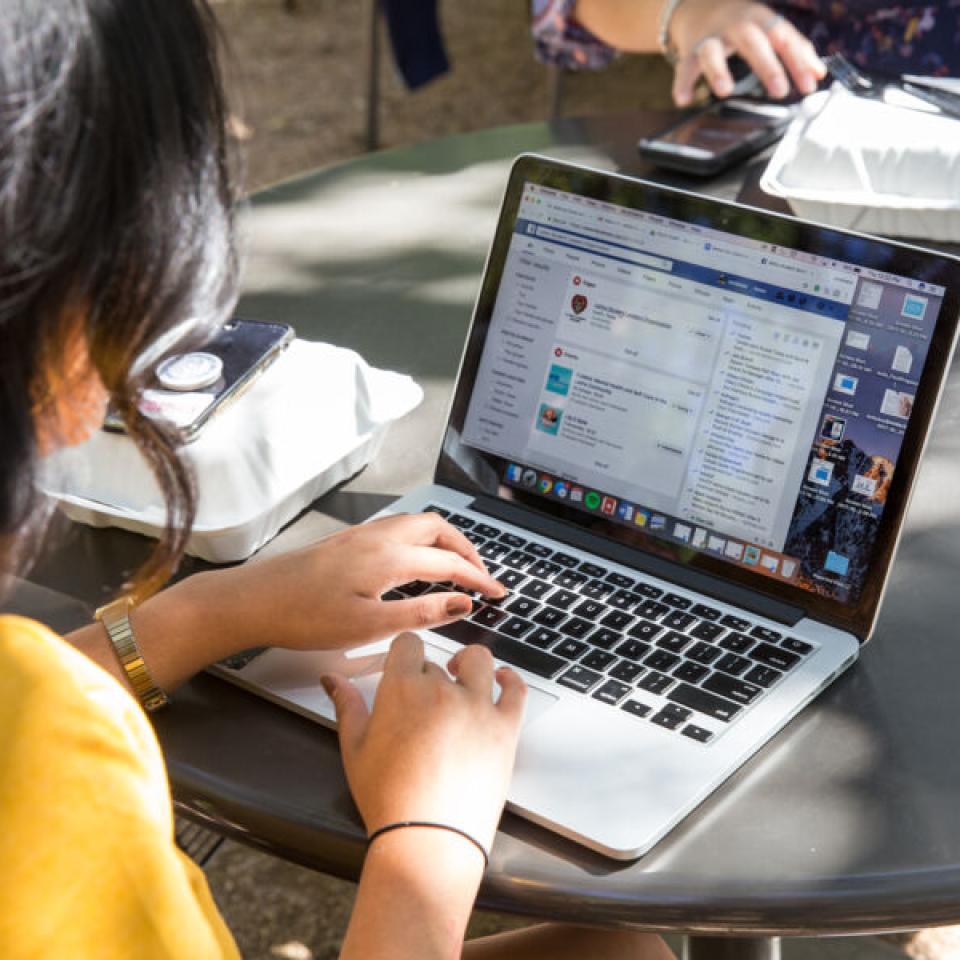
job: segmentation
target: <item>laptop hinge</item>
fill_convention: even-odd
[[[793,626],[807,615],[802,608],[763,595],[742,586],[726,582],[716,577],[631,548],[509,502],[480,494],[470,506],[474,510],[528,529],[539,534],[589,552],[607,559],[789,626]]]

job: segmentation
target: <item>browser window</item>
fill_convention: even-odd
[[[503,480],[727,560],[841,599],[853,598],[866,564],[944,289],[790,249],[527,183],[464,426],[463,442],[510,461]]]

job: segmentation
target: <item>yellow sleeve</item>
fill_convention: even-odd
[[[233,940],[215,906],[202,872],[174,846],[171,800],[159,745],[142,711],[119,683],[60,638],[35,622],[15,617],[0,617],[0,951],[5,960],[53,958],[76,960],[221,960],[240,957]]]

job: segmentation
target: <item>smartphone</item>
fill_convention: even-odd
[[[233,318],[221,327],[211,340],[197,350],[167,358],[153,371],[152,379],[140,396],[140,410],[146,416],[164,420],[176,426],[183,443],[192,442],[216,415],[244,393],[294,339],[294,331],[289,325]],[[114,411],[109,409],[102,428],[109,431],[124,432],[123,423]]]
[[[641,156],[660,166],[700,176],[712,176],[760,151],[781,136],[792,119],[797,108],[787,105],[739,98],[713,102],[706,107],[652,136],[643,138],[637,144]]]

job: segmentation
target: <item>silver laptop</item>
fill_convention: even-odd
[[[632,859],[648,850],[854,661],[873,628],[920,459],[956,340],[960,263],[949,257],[539,157],[523,156],[512,169],[468,339],[433,484],[403,496],[385,512],[436,511],[464,531],[511,594],[496,604],[477,598],[470,618],[423,635],[430,658],[442,664],[463,644],[481,643],[522,673],[531,690],[507,806],[524,817],[613,858]],[[316,679],[329,668],[349,673],[372,703],[386,643],[344,653],[248,652],[215,668],[235,683],[330,726],[335,715]],[[419,582],[400,585],[385,600],[409,597],[447,586]]]

